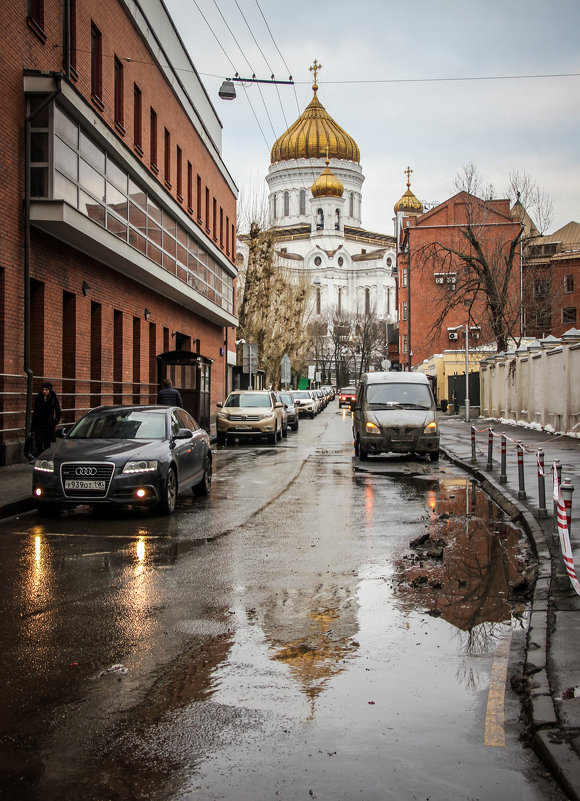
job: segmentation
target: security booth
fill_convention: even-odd
[[[170,378],[172,384],[181,394],[184,409],[192,415],[202,428],[210,431],[210,402],[211,380],[211,366],[214,361],[195,352],[179,350],[162,353],[157,356],[158,368],[158,379],[160,388],[165,378]]]

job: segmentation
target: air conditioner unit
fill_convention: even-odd
[[[448,334],[449,340],[457,340],[459,339],[459,335],[458,332],[454,331],[449,331]]]

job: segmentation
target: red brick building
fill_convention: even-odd
[[[132,4],[119,0],[30,0],[22,5],[0,0],[3,22],[1,36],[3,75],[1,106],[2,189],[0,207],[0,464],[18,461],[33,398],[43,380],[52,380],[68,422],[100,403],[155,401],[160,370],[170,372],[176,385],[186,388],[202,424],[209,422],[209,410],[224,395],[228,378],[227,356],[235,325],[236,187],[221,158],[221,123],[161,0]],[[191,354],[182,364],[159,363],[158,355],[173,351]]]
[[[522,225],[511,217],[509,199],[483,201],[463,191],[423,213],[422,207],[408,188],[407,192],[396,207],[399,245],[398,268],[399,356],[403,369],[416,366],[434,354],[451,349],[465,350],[465,325],[469,331],[469,348],[495,340],[484,293],[473,280],[474,273],[465,267],[465,259],[475,254],[475,247],[463,236],[469,223],[488,261],[500,273]],[[518,245],[513,260],[513,269],[509,281],[505,307],[512,326],[516,326],[519,334],[520,296],[520,258]],[[438,322],[441,311],[446,308],[448,313]]]
[[[524,251],[523,271],[524,275],[524,295],[525,335],[538,338],[550,335],[558,337],[570,329],[579,327],[578,309],[580,305],[580,223],[570,222],[553,234],[532,238]]]

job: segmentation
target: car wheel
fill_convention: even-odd
[[[292,426],[292,430],[295,432],[297,432],[299,427],[299,424],[298,417],[293,424]]]
[[[225,445],[226,443],[226,437],[225,433],[221,432],[218,432],[216,437],[218,446],[219,445]]]
[[[315,414],[314,411],[310,412],[309,415],[310,419],[314,419]]]
[[[286,426],[282,428],[282,436],[283,438],[287,438],[288,436],[288,425],[286,425]]]
[[[270,443],[271,444],[276,445],[278,440],[278,432],[276,427],[275,431],[270,434],[268,438]]]
[[[176,505],[178,490],[177,478],[174,467],[170,467],[168,473],[165,485],[163,497],[160,504],[160,511],[164,514],[168,515],[173,513]]]
[[[56,517],[60,515],[61,507],[59,503],[43,502],[37,502],[36,507],[39,514],[46,517]]]
[[[369,454],[368,452],[363,446],[359,438],[358,444],[359,454],[359,460],[364,461],[368,460]]]
[[[204,497],[209,496],[211,491],[212,471],[212,461],[210,455],[207,453],[204,464],[204,472],[202,480],[198,484],[193,487],[193,491],[194,495]]]
[[[430,460],[435,462],[439,460],[439,452],[438,450],[436,451],[430,452]]]
[[[359,445],[358,438],[355,437],[354,442],[354,450],[355,456],[357,456],[358,458],[359,452]]]

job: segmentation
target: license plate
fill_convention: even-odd
[[[252,428],[252,426],[248,424],[237,424],[235,427],[236,430],[248,430]]]
[[[77,479],[75,480],[65,480],[64,484],[65,486],[65,490],[97,490],[104,491],[106,486],[105,481],[97,480],[81,480]]]

